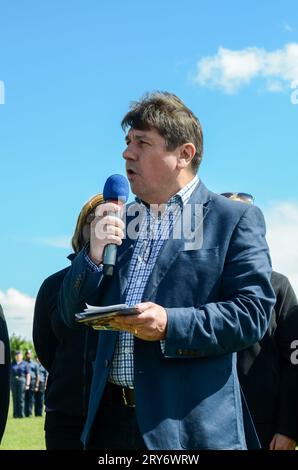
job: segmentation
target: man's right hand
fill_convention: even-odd
[[[106,202],[106,203],[98,205],[95,210],[95,216],[90,225],[90,248],[89,255],[92,261],[97,265],[102,263],[104,249],[106,245],[111,244],[121,245],[124,237],[124,223],[121,218],[122,206],[116,204],[112,202]]]

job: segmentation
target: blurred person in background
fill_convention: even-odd
[[[15,352],[15,358],[11,365],[11,387],[13,402],[13,418],[23,418],[25,415],[25,390],[30,388],[30,368],[28,362],[24,361],[22,352],[19,350]]]
[[[257,431],[262,447],[271,450],[294,450],[298,439],[298,365],[292,364],[291,355],[293,351],[291,347],[293,341],[298,339],[298,305],[295,293],[287,277],[273,270],[271,278],[271,283],[276,295],[276,302],[267,331],[262,340],[249,348],[238,352],[238,373],[241,385]],[[247,193],[230,193],[222,193],[222,195],[236,201],[252,204],[254,200],[253,196]]]
[[[38,375],[39,379],[38,384],[35,391],[35,416],[37,416],[41,417],[43,414],[44,403],[45,393],[47,381],[48,374],[47,370],[43,367],[38,358],[37,357],[38,371]]]
[[[26,384],[25,391],[25,417],[31,417],[32,415],[35,399],[35,393],[38,388],[39,384],[38,367],[37,363],[32,358],[32,352],[30,349],[25,352],[25,361],[28,363],[30,375],[30,383]]]
[[[7,419],[9,404],[10,378],[10,349],[8,332],[6,323],[3,311],[0,304],[0,444],[5,428]]]
[[[38,358],[45,369],[49,372],[45,396],[46,413],[45,424],[45,434],[46,446],[47,450],[58,449],[82,449],[83,445],[80,439],[86,417],[92,374],[92,363],[95,359],[97,340],[97,332],[91,328],[80,326],[76,329],[69,329],[64,323],[60,316],[57,306],[58,295],[61,284],[70,267],[68,267],[47,278],[41,286],[36,300],[33,329],[33,339]],[[72,241],[73,253],[67,257],[71,262],[76,255],[89,241],[89,226],[94,217],[94,209],[103,202],[102,194],[97,194],[84,205],[79,215]]]

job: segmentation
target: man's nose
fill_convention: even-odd
[[[127,146],[125,150],[123,151],[123,155],[122,153],[124,159],[129,160],[136,160],[136,156],[131,147]]]

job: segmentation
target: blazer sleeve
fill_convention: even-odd
[[[53,363],[57,346],[58,346],[58,341],[53,331],[51,323],[51,310],[48,301],[49,297],[48,292],[50,286],[46,279],[41,286],[36,299],[33,323],[33,342],[38,357],[42,365],[49,371]]]
[[[183,351],[187,352],[185,357],[219,355],[238,351],[248,347],[260,340],[267,329],[275,297],[270,281],[271,271],[271,264],[268,247],[265,238],[265,222],[261,212],[256,206],[248,206],[238,221],[230,238],[226,252],[221,254],[221,258],[225,256],[223,269],[219,276],[220,287],[218,301],[203,304],[200,308],[170,308],[166,309],[168,316],[168,326],[165,347],[165,357],[184,357]]]
[[[101,283],[103,277],[101,272],[92,272],[88,267],[85,257],[85,249],[83,248],[73,261],[72,265],[64,278],[59,295],[58,304],[58,308],[62,318],[66,325],[71,328],[80,327],[75,321],[75,314],[84,310],[86,302],[92,304],[97,296],[97,290]]]
[[[10,350],[9,337],[6,323],[2,308],[0,305],[0,444],[5,429],[7,418],[9,406],[10,379]]]
[[[281,355],[281,371],[280,396],[276,432],[290,437],[298,442],[298,365],[293,354],[293,344],[298,338],[298,308],[297,299],[293,289],[288,279],[284,277],[284,281],[277,295],[277,301],[275,309],[278,315],[277,340],[278,348]]]

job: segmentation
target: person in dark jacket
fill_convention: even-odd
[[[35,392],[39,385],[38,368],[38,364],[33,360],[32,356],[32,352],[30,349],[25,352],[25,360],[28,365],[30,373],[30,385],[26,386],[25,395],[25,417],[32,417],[33,408],[35,403]]]
[[[45,424],[46,449],[82,449],[82,444],[80,439],[86,416],[92,373],[92,363],[95,359],[98,333],[91,328],[80,326],[76,329],[69,329],[64,323],[60,316],[57,306],[58,295],[61,284],[70,267],[68,267],[47,278],[41,286],[36,300],[33,328],[33,340],[36,352],[40,362],[49,373],[45,396],[46,413]],[[71,261],[88,241],[89,225],[94,216],[94,210],[103,200],[102,194],[98,194],[90,199],[83,207],[78,218],[72,242],[74,253],[68,256]]]
[[[298,337],[298,304],[296,295],[287,277],[273,270],[271,278],[271,283],[276,295],[276,302],[267,331],[262,340],[249,348],[238,352],[238,373],[241,385],[251,413],[262,447],[266,449],[277,450],[294,450],[298,439],[298,365],[293,363],[292,356],[293,351],[292,346]],[[223,195],[232,199],[248,203],[254,202],[252,196],[244,193],[224,193]]]
[[[38,385],[35,390],[35,416],[40,417],[43,415],[44,401],[46,387],[48,374],[47,370],[43,367],[38,358],[37,357],[38,371],[38,375],[39,379],[38,381]]]
[[[298,337],[298,307],[296,295],[287,277],[273,270],[271,280],[277,298],[268,329],[262,340],[247,350],[239,351],[238,356],[238,375],[251,412],[262,447],[273,450],[294,450],[298,439],[298,365],[293,364],[291,360],[291,345]]]
[[[10,378],[10,349],[8,332],[6,323],[3,311],[0,304],[0,392],[1,390],[0,397],[0,444],[5,428],[7,419],[9,404]]]
[[[28,362],[23,360],[23,353],[19,350],[15,352],[15,358],[11,365],[11,387],[13,402],[13,418],[23,418],[25,415],[25,391],[29,389],[31,376],[30,373],[30,368]]]

